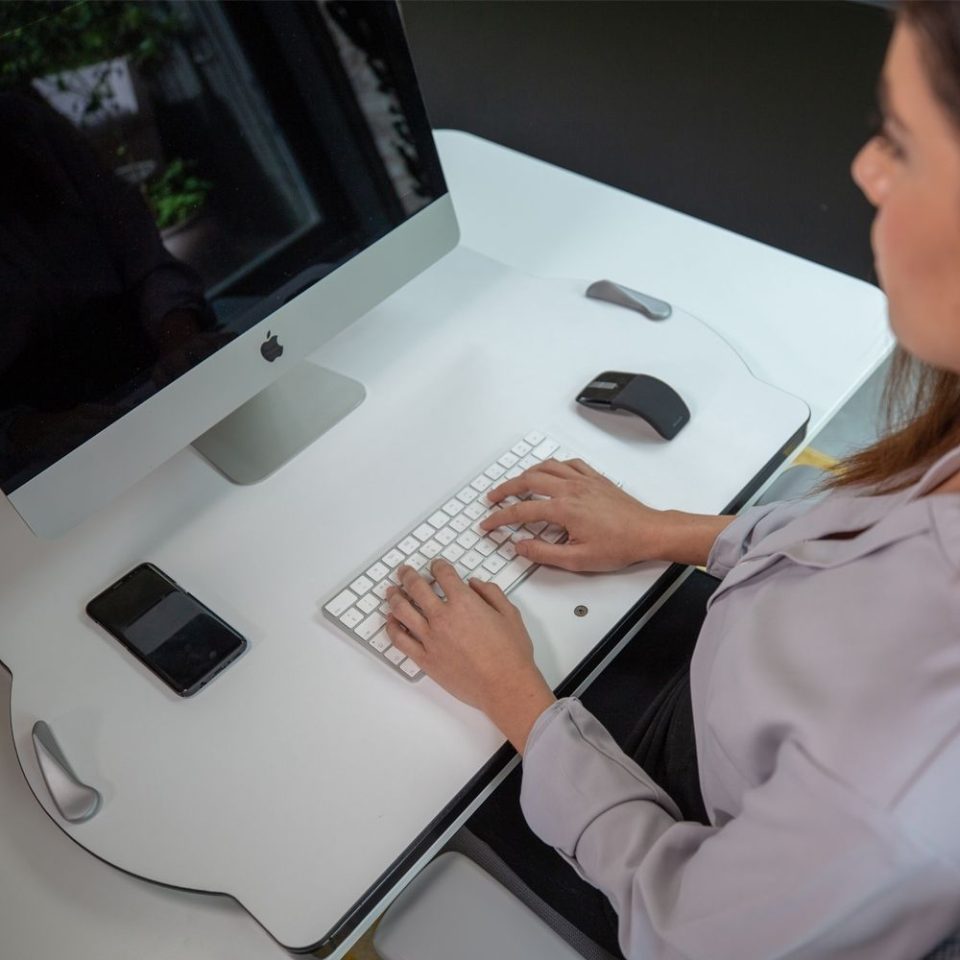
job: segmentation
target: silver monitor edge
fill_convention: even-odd
[[[459,243],[459,230],[449,192],[438,199],[114,423],[11,493],[8,498],[35,535],[46,538],[60,536],[100,509],[198,437],[451,250]],[[261,357],[260,346],[269,330],[284,346],[283,356],[271,363]]]

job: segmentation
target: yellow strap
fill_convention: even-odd
[[[837,459],[821,452],[811,447],[805,447],[794,459],[791,466],[799,465],[810,466],[829,471],[834,469],[838,463]]]

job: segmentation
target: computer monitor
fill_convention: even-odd
[[[33,531],[42,536],[59,536],[191,442],[235,482],[255,482],[270,473],[363,400],[363,386],[304,358],[457,245],[457,227],[395,3],[328,0],[271,0],[242,2],[131,0],[48,2],[5,0],[0,13],[0,487]]]

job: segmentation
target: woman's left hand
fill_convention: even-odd
[[[398,575],[402,589],[391,588],[386,596],[391,606],[386,628],[391,641],[452,695],[485,712],[521,753],[535,720],[556,699],[534,662],[532,642],[516,607],[508,601],[499,586],[473,579],[464,584],[450,564],[439,558],[430,567],[446,598],[442,600],[424,578],[407,565],[399,568]]]

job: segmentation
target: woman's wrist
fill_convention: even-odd
[[[722,531],[736,518],[732,515],[703,515],[674,510],[663,511],[662,539],[659,551],[659,558],[667,561],[698,566],[705,565],[714,543]]]
[[[515,678],[516,682],[504,685],[490,702],[483,706],[484,712],[511,743],[519,754],[523,754],[528,736],[540,715],[556,701],[556,697],[540,673],[535,669],[525,678]]]

